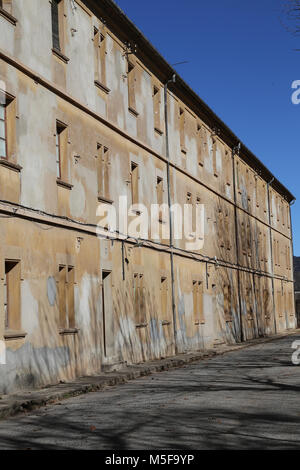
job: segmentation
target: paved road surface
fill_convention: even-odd
[[[57,405],[48,406],[26,415],[22,415],[0,422],[0,449],[180,449],[184,450],[211,449],[300,449],[300,366],[291,364],[292,342],[300,337],[292,336],[286,338],[255,346],[196,363],[182,368],[160,373],[111,388],[104,392],[97,392],[66,400]]]

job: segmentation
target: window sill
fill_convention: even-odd
[[[114,201],[109,199],[102,196],[98,196],[98,202],[106,203],[111,205],[115,202]]]
[[[185,156],[187,153],[187,149],[185,147],[181,147],[181,154],[182,152]]]
[[[130,107],[128,109],[130,113],[136,117],[140,116],[139,115],[139,114],[134,108]]]
[[[140,323],[135,325],[136,327],[136,329],[146,328],[148,325],[147,323]]]
[[[4,333],[4,339],[7,340],[23,339],[24,338],[27,336],[27,333],[23,331],[19,330],[15,330],[7,329]]]
[[[109,94],[111,90],[99,81],[97,80],[94,81],[95,86],[102,90],[103,91],[107,94]]]
[[[23,169],[22,168],[21,166],[10,161],[6,158],[4,157],[0,157],[0,166],[4,166],[14,171],[19,172]]]
[[[60,328],[59,330],[59,334],[62,335],[71,335],[78,334],[79,330],[78,328]]]
[[[65,188],[69,190],[72,190],[73,186],[73,185],[70,184],[61,180],[62,179],[57,178],[56,182],[58,186],[64,187]]]
[[[68,63],[70,59],[62,53],[62,52],[55,48],[52,48],[52,53],[66,64],[68,64]]]
[[[18,21],[17,19],[4,9],[0,7],[0,16],[4,17],[5,19],[15,26]]]
[[[163,135],[163,131],[159,128],[158,127],[154,127],[154,131],[161,136]]]

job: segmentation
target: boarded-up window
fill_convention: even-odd
[[[98,191],[98,199],[103,199],[108,200],[110,196],[109,191],[109,176],[110,160],[110,156],[109,149],[101,144],[97,144],[97,169]]]
[[[0,102],[0,157],[2,157],[6,158],[7,156],[7,144],[6,139],[7,139],[6,135],[7,135],[6,114],[6,105]]]
[[[0,92],[0,158],[6,158],[12,161],[15,159],[16,155],[16,100],[13,96]]]
[[[253,320],[253,303],[252,288],[250,287],[249,286],[246,290],[246,301],[247,319],[249,320]]]
[[[21,297],[21,289],[20,285],[21,275],[21,265],[20,261],[16,260],[5,260],[5,270],[4,293],[4,302],[5,324],[5,328],[11,330],[15,330],[17,331],[21,329],[21,303],[20,305]]]
[[[161,177],[157,177],[157,183],[156,187],[157,197],[157,204],[159,204],[159,205],[163,204],[163,179]]]
[[[247,238],[247,253],[250,258],[252,255],[252,240],[251,225],[250,221],[248,218],[247,224],[247,228],[246,232]]]
[[[217,142],[215,138],[212,138],[212,156],[213,170],[214,176],[218,177],[217,162]]]
[[[161,316],[162,320],[167,320],[168,318],[167,299],[167,295],[168,291],[167,286],[168,286],[166,277],[162,277],[161,280]]]
[[[204,163],[205,148],[205,144],[206,134],[204,126],[203,127],[200,123],[196,124],[197,128],[196,134],[197,144],[197,151],[198,163],[200,167],[203,167]]]
[[[263,312],[266,319],[269,319],[271,316],[269,310],[269,304],[270,294],[268,289],[266,288],[264,289],[263,290]]]
[[[224,235],[225,245],[227,250],[230,251],[232,246],[232,241],[230,229],[230,219],[229,214],[226,210],[225,216],[224,227]]]
[[[59,121],[57,121],[56,124],[56,170],[57,178],[62,179],[65,181],[67,180],[67,170],[68,138],[68,129],[66,125]]]
[[[179,110],[179,121],[180,139],[180,143],[181,151],[185,154],[186,154],[185,141],[185,122],[186,120],[185,113],[184,109],[180,107]]]
[[[139,183],[139,169],[137,164],[133,162],[131,164],[131,190],[132,204],[138,204],[139,200],[138,181]]]
[[[232,321],[232,300],[231,289],[231,285],[228,284],[224,286],[224,311],[225,321],[229,322]]]
[[[162,133],[161,111],[161,103],[162,99],[161,98],[162,94],[162,90],[160,86],[159,85],[157,86],[153,86],[153,103],[154,123],[154,127],[157,132]]]
[[[128,105],[129,109],[133,114],[138,115],[136,108],[136,84],[137,80],[136,75],[136,65],[130,62],[128,62],[128,70],[127,74],[128,88]]]
[[[144,278],[143,274],[135,273],[134,276],[134,280],[133,284],[134,290],[134,302],[135,320],[137,325],[146,323],[146,314],[144,294]]]
[[[282,298],[282,292],[283,291],[279,290],[277,292],[277,312],[280,318],[281,317],[283,316]]]
[[[223,248],[225,247],[225,243],[224,222],[224,215],[222,209],[219,209],[218,211],[217,218],[218,238],[218,242],[220,247]]]
[[[280,268],[281,265],[281,255],[279,241],[278,239],[276,243],[277,249],[277,263]]]
[[[243,220],[241,223],[241,240],[242,254],[245,255],[247,254],[247,247],[246,234],[246,230],[245,223]]]
[[[194,280],[193,283],[193,309],[194,323],[197,324],[204,324],[205,322],[203,308],[203,283],[200,281]]]
[[[61,329],[75,328],[75,312],[74,295],[75,273],[74,267],[70,266],[60,265],[58,275],[58,288],[59,310],[59,325]]]
[[[106,86],[106,56],[107,52],[106,35],[103,29],[102,33],[98,28],[94,28],[94,51],[95,73],[95,81],[99,82],[99,84]]]

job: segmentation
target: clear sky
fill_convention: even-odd
[[[300,198],[300,151],[299,147],[300,127],[300,104],[294,105],[291,100],[292,90],[291,85],[294,80],[300,80],[300,53],[294,50],[300,47],[300,36],[296,36],[287,30],[289,23],[283,10],[285,0],[187,0],[183,2],[178,0],[116,0],[116,2],[171,65],[183,61],[189,62],[174,67],[181,76],[245,144],[298,199],[292,208],[294,244],[294,254],[300,256],[300,220],[299,216]]]

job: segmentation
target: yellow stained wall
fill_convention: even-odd
[[[109,158],[105,160],[105,196],[118,211],[118,196],[127,196],[131,202],[131,163],[138,166],[138,199],[150,211],[151,204],[157,202],[157,177],[162,179],[162,200],[167,203],[167,165],[165,155],[165,128],[162,99],[154,98],[153,83],[163,95],[162,83],[137,54],[129,53],[122,41],[108,24],[104,29],[106,53],[101,56],[105,63],[105,87],[95,84],[94,26],[99,27],[99,19],[79,0],[75,12],[71,12],[71,2],[65,2],[64,59],[52,53],[50,3],[46,0],[33,0],[25,11],[20,0],[14,0],[12,13],[18,20],[16,27],[0,16],[1,44],[0,89],[14,99],[14,152],[7,162],[0,161],[0,210],[4,218],[0,219],[0,337],[7,345],[7,366],[1,366],[0,394],[22,387],[43,385],[98,371],[104,366],[125,361],[134,363],[173,355],[177,352],[209,348],[220,343],[233,343],[281,331],[295,326],[293,292],[291,222],[288,202],[265,181],[256,169],[246,163],[243,155],[232,152],[232,146],[221,139],[219,131],[203,120],[173,93],[168,92],[168,122],[170,138],[170,190],[172,203],[185,204],[189,193],[193,203],[204,203],[204,247],[192,254],[185,250],[185,240],[174,240],[174,277],[175,311],[172,311],[172,286],[169,239],[152,240],[149,232],[146,237],[150,241],[139,247],[131,240],[97,238],[94,227],[97,223],[99,146],[109,149]],[[21,303],[20,314],[22,335],[6,335],[4,317],[4,259],[18,259],[21,264]],[[60,265],[69,265],[75,268],[75,331],[59,331],[58,272]],[[56,121],[68,126],[62,181],[57,181],[56,164]],[[135,110],[129,110],[127,74],[129,58],[135,69],[134,96]],[[199,321],[200,313],[195,308],[194,283],[200,284],[203,321]],[[44,34],[39,42],[35,36],[33,26],[38,21]],[[103,311],[103,291],[106,301]]]

